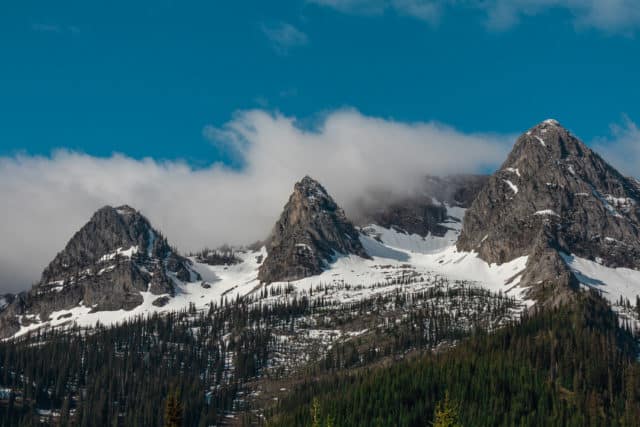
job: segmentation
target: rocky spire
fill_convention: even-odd
[[[480,257],[489,262],[503,263],[524,255],[530,255],[528,268],[522,280],[530,276],[533,284],[564,275],[558,253],[560,251],[599,261],[610,267],[640,268],[640,193],[636,184],[622,175],[556,121],[551,119],[537,125],[518,138],[506,161],[482,189],[466,213],[462,232],[458,242],[458,249],[478,252]],[[576,282],[568,276],[564,284],[569,287]]]
[[[344,212],[318,182],[307,176],[294,185],[294,190],[272,232],[267,244],[268,255],[261,266],[258,277],[262,282],[291,281],[318,274],[337,256],[352,254],[369,258],[359,240],[359,234]]]

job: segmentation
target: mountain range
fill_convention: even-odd
[[[640,292],[640,183],[623,175],[553,119],[543,121],[520,136],[502,166],[491,176],[457,175],[438,178],[426,175],[422,192],[363,210],[352,221],[319,182],[307,176],[297,183],[274,228],[259,247],[235,248],[234,262],[208,263],[200,257],[182,257],[142,214],[130,206],[103,207],[94,214],[44,270],[40,280],[27,292],[5,296],[0,315],[0,336],[6,338],[46,327],[117,323],[139,315],[177,310],[193,304],[201,309],[222,298],[250,297],[265,286],[287,283],[301,292],[322,284],[350,283],[361,288],[358,294],[342,289],[331,297],[348,301],[394,291],[393,281],[410,274],[417,278],[413,288],[428,287],[434,274],[465,282],[513,297],[522,303],[522,309],[533,306],[556,306],[572,299],[586,288],[596,288],[615,305],[621,298],[633,301]]]
[[[0,425],[165,425],[170,418],[183,419],[172,425],[277,426],[417,426],[437,424],[438,415],[458,415],[463,425],[636,426],[640,417],[640,182],[624,176],[555,120],[545,120],[519,136],[504,163],[492,175],[425,176],[420,186],[410,194],[373,194],[352,214],[345,212],[322,184],[308,175],[296,183],[277,220],[261,241],[242,247],[225,246],[182,255],[142,213],[129,205],[99,209],[44,269],[40,279],[29,291],[0,297]]]

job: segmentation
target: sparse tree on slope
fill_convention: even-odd
[[[166,401],[164,423],[165,427],[182,427],[182,406],[179,399],[178,392],[175,392],[170,392],[168,396]]]
[[[444,399],[437,403],[434,416],[433,427],[461,427],[459,420],[457,404],[450,399],[447,391]]]

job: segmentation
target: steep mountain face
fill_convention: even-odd
[[[29,292],[17,296],[0,315],[0,334],[5,335],[30,322],[47,320],[52,312],[73,308],[81,304],[95,311],[114,310],[129,310],[143,303],[142,291],[157,295],[174,293],[174,279],[189,281],[194,274],[189,267],[189,262],[174,252],[164,237],[152,227],[148,220],[133,208],[126,206],[115,208],[108,206],[97,211],[92,217],[71,239],[66,246],[45,269],[40,280]]]
[[[640,268],[640,193],[637,183],[621,174],[554,120],[546,120],[519,137],[512,151],[500,169],[488,181],[465,214],[463,229],[457,244],[458,250],[478,252],[480,257],[489,263],[503,263],[524,255],[530,255],[527,267],[520,284],[534,285],[532,292],[542,298],[552,289],[561,300],[566,294],[566,290],[577,287],[577,280],[568,270],[558,252],[572,253],[610,267]]]
[[[443,177],[429,176],[425,178],[424,185],[415,194],[395,200],[390,195],[378,197],[376,203],[361,207],[357,213],[355,219],[356,224],[363,226],[374,224],[390,229],[394,229],[409,234],[416,234],[423,237],[430,235],[441,237],[445,235],[449,228],[443,224],[452,220],[459,222],[463,219],[457,217],[458,213],[451,212],[451,207],[468,208],[482,187],[488,181],[488,176],[480,175],[452,175]],[[386,200],[394,200],[388,204]]]
[[[354,254],[365,258],[369,258],[360,241],[358,232],[342,210],[318,182],[307,176],[294,185],[294,190],[272,232],[267,244],[267,256],[259,269],[258,278],[261,282],[291,281],[318,274],[338,255]]]

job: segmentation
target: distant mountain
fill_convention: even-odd
[[[462,232],[457,244],[458,250],[478,252],[480,257],[489,263],[503,263],[525,255],[529,256],[527,267],[520,280],[520,286],[532,286],[531,296],[539,300],[555,303],[565,300],[577,287],[579,280],[570,270],[562,256],[573,254],[611,268],[622,267],[640,269],[640,191],[636,181],[625,177],[554,120],[546,120],[520,136],[507,159],[498,171],[491,176],[466,213]]]
[[[322,185],[308,176],[294,185],[294,190],[287,203],[268,240],[267,247],[268,255],[260,267],[258,277],[261,282],[292,281],[321,273],[336,256],[354,254],[365,258],[369,258],[359,239],[359,233]]]
[[[48,320],[52,312],[80,306],[90,307],[92,311],[130,310],[143,302],[143,291],[153,295],[174,294],[176,281],[190,281],[198,276],[190,267],[190,262],[176,253],[161,234],[155,230],[144,216],[129,206],[112,207],[106,206],[97,211],[87,223],[73,236],[66,246],[45,269],[39,282],[28,292],[14,297],[12,302],[0,315],[0,336],[6,336],[16,332],[22,326],[27,326],[32,322]],[[162,304],[165,299],[160,298],[154,303]]]
[[[442,237],[451,228],[445,224],[451,220],[459,222],[463,219],[457,217],[459,210],[455,211],[450,208],[468,208],[489,177],[485,175],[452,175],[443,177],[429,176],[425,178],[424,182],[414,194],[398,198],[391,194],[380,194],[375,197],[376,202],[361,206],[356,213],[354,221],[357,225],[364,226],[375,224],[390,229],[394,229],[409,234],[414,234],[424,237],[431,235]]]

